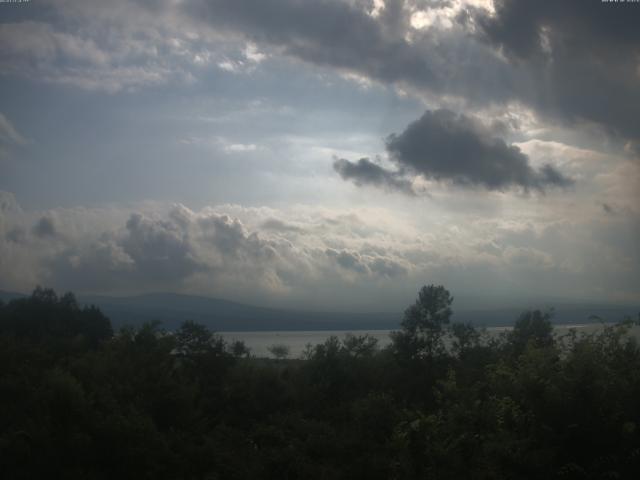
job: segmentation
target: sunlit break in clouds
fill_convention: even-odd
[[[579,0],[553,2],[454,0],[182,0],[36,0],[0,6],[0,290],[26,292],[38,284],[84,293],[127,295],[149,292],[178,292],[288,308],[355,311],[397,311],[408,304],[421,284],[443,284],[456,295],[456,305],[575,301],[639,304],[640,291],[640,4]]]

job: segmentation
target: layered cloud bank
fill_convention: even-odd
[[[27,290],[39,281],[63,289],[116,294],[171,290],[232,298],[245,301],[320,308],[368,308],[372,310],[399,308],[418,283],[432,280],[444,281],[465,296],[530,299],[555,297],[559,290],[568,298],[581,299],[587,291],[593,300],[633,301],[639,288],[635,267],[640,259],[637,246],[631,241],[640,229],[637,213],[603,211],[598,220],[523,220],[519,222],[475,218],[470,215],[423,224],[385,209],[332,210],[318,207],[298,206],[284,210],[227,205],[194,211],[182,205],[141,205],[136,212],[123,209],[56,209],[43,212],[23,212],[11,194],[3,193],[0,226],[1,289]]]

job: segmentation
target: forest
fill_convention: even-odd
[[[81,306],[70,292],[59,297],[52,289],[37,288],[30,297],[0,303],[0,471],[5,479],[356,479],[640,479],[640,347],[631,331],[640,318],[604,326],[592,334],[555,335],[550,312],[527,310],[514,320],[514,327],[498,337],[489,337],[472,325],[452,322],[453,297],[443,286],[429,285],[421,289],[414,304],[407,308],[389,346],[381,349],[373,337],[349,335],[309,347],[301,359],[255,358],[242,342],[228,343],[223,337],[188,319],[175,331],[166,331],[158,322],[113,331],[110,321],[98,308]]]

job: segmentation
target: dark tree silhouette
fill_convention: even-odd
[[[280,360],[284,359],[288,357],[290,353],[290,347],[284,344],[275,344],[268,347],[268,351],[277,359]]]
[[[123,329],[113,337],[103,325],[104,316],[96,309],[80,308],[71,293],[59,297],[51,290],[37,289],[31,297],[0,304],[0,470],[2,478],[129,479],[203,479],[364,478],[369,480],[434,478],[527,479],[637,479],[640,467],[640,350],[631,319],[613,326],[603,325],[590,334],[573,333],[559,339],[554,336],[549,314],[536,310],[523,313],[510,333],[489,339],[467,324],[450,324],[452,297],[444,287],[430,285],[420,290],[417,301],[406,310],[401,331],[394,334],[392,346],[378,350],[375,340],[367,336],[335,336],[307,349],[305,360],[283,358],[278,361],[249,357],[243,344],[231,344],[202,325],[187,321],[174,333],[163,330],[158,322]]]
[[[393,333],[393,341],[397,351],[402,356],[413,358],[431,357],[444,353],[444,346],[442,340],[445,333],[445,327],[449,324],[452,313],[451,306],[453,299],[448,290],[442,286],[429,285],[421,287],[416,302],[405,311],[401,324],[403,331]]]
[[[520,354],[526,349],[527,345],[531,344],[537,348],[550,347],[553,343],[553,327],[550,320],[553,318],[553,311],[543,312],[538,310],[524,311],[518,319],[508,337],[516,355]]]
[[[0,332],[10,334],[37,342],[49,341],[76,340],[83,342],[92,347],[96,346],[101,342],[111,338],[113,331],[109,319],[95,306],[80,307],[72,293],[67,293],[58,298],[54,290],[37,286],[30,297],[12,300],[2,310],[2,315],[0,319]]]

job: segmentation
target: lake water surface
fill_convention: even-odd
[[[378,340],[378,346],[382,348],[390,343],[390,330],[355,330],[353,331],[265,331],[243,332],[218,332],[228,341],[240,340],[244,342],[250,349],[252,355],[258,357],[271,357],[268,348],[273,345],[287,345],[290,350],[289,358],[300,358],[307,344],[316,345],[322,343],[333,335],[342,339],[348,332],[358,336],[368,334]],[[595,324],[562,325],[554,325],[554,331],[556,335],[563,335],[574,329],[579,332],[591,333],[603,328],[603,324]],[[491,336],[497,335],[513,327],[486,327],[486,333]],[[638,335],[640,331],[639,327],[634,327],[634,334]]]

